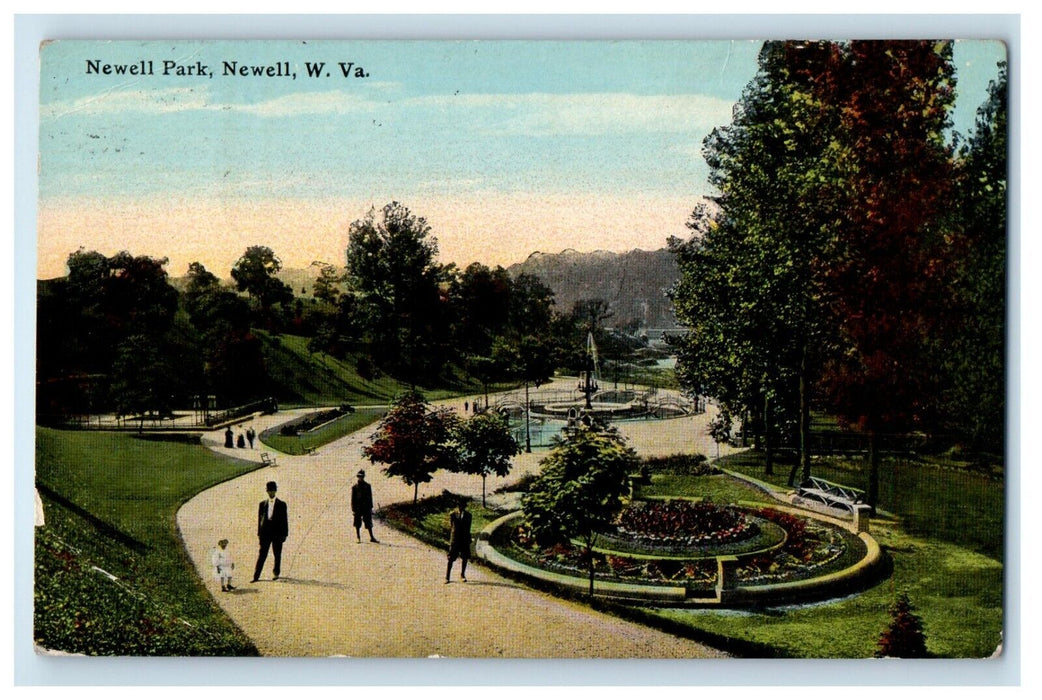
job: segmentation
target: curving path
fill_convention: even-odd
[[[458,581],[458,562],[450,585],[444,585],[445,553],[374,522],[374,531],[380,542],[356,544],[349,506],[350,488],[360,467],[366,470],[378,506],[412,499],[412,487],[386,477],[360,454],[373,429],[372,425],[303,457],[278,455],[278,465],[246,474],[195,496],[180,509],[176,520],[189,555],[217,601],[264,655],[279,656],[590,658],[705,658],[726,656],[717,650],[534,591],[472,563],[467,584]],[[663,454],[695,450],[714,455],[716,447],[705,433],[710,415],[621,425],[640,455]],[[279,497],[287,502],[291,533],[283,549],[282,579],[271,581],[271,557],[259,582],[250,584],[256,553],[255,514],[268,480],[278,481]],[[210,572],[209,551],[224,536],[236,560],[235,592],[223,593]],[[439,472],[431,483],[420,486],[420,497],[449,490],[480,496],[481,478]],[[259,462],[263,449],[224,449],[221,430],[204,436],[204,444],[216,451]],[[510,480],[537,469],[541,453],[518,455]],[[254,419],[256,431],[290,419],[294,411]],[[488,481],[489,493],[506,482],[492,476]],[[463,399],[439,403],[463,409]]]

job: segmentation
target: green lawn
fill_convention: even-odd
[[[241,655],[256,654],[255,648],[220,610],[195,573],[177,532],[175,518],[178,507],[193,495],[220,482],[255,469],[259,465],[217,455],[199,445],[139,440],[128,434],[55,430],[37,427],[36,478],[43,496],[47,523],[37,540],[37,572],[48,575],[36,588],[35,624],[45,646],[58,642],[64,650],[91,653]],[[127,651],[98,646],[98,637],[88,632],[113,625],[113,620],[121,620],[115,639],[126,637]],[[116,587],[91,570],[95,565],[120,579]],[[140,614],[126,618],[134,600],[143,601]],[[129,640],[150,639],[144,647]]]
[[[353,413],[345,415],[313,431],[297,436],[285,436],[280,434],[278,425],[267,430],[260,435],[262,443],[281,452],[292,455],[302,455],[309,449],[315,449],[341,438],[381,419],[386,412],[383,408],[359,408]]]
[[[917,460],[884,458],[880,471],[879,507],[901,517],[903,531],[925,537],[939,539],[971,549],[988,557],[1002,561],[1005,493],[1003,481],[969,471],[951,468],[944,462],[924,457]],[[811,473],[828,480],[867,490],[868,470],[866,460],[830,458],[814,459]],[[762,453],[752,450],[719,459],[716,465],[750,475],[781,487],[785,486],[790,466],[776,464],[774,476],[765,476]]]
[[[345,402],[357,405],[389,403],[412,386],[385,374],[367,380],[359,375],[356,366],[357,356],[341,359],[322,353],[313,353],[308,350],[308,337],[284,335],[275,336],[257,329],[256,334],[261,339],[266,366],[281,404],[285,407],[304,406],[334,406]],[[463,378],[446,386],[430,387],[420,386],[414,387],[431,401],[484,392],[484,386],[472,379]],[[497,385],[488,390],[494,391],[512,387]]]

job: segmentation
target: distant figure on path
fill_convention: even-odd
[[[269,548],[273,551],[274,557],[273,577],[277,581],[281,572],[281,556],[283,542],[288,538],[288,514],[286,502],[276,498],[277,484],[273,481],[269,481],[266,487],[268,498],[260,502],[258,509],[258,527],[257,531],[260,547],[252,582],[258,581],[267,557]]]
[[[232,430],[230,426],[225,430],[225,448],[234,448],[234,444],[233,439],[234,438]]]
[[[372,523],[373,499],[371,487],[365,480],[365,473],[363,469],[357,473],[358,481],[352,486],[351,497],[351,506],[353,514],[353,522],[356,533],[357,542],[361,543],[360,530],[363,523],[369,534],[371,542],[377,543],[379,541],[373,536]]]
[[[450,527],[450,538],[445,583],[449,583],[453,564],[457,558],[461,559],[461,581],[466,582],[466,569],[470,554],[472,517],[467,508],[467,499],[460,498],[457,508],[449,515]]]
[[[246,447],[246,443],[245,439],[244,434],[240,431],[237,438],[237,447],[243,449]]]
[[[231,552],[227,549],[228,539],[221,539],[211,553],[211,562],[214,568],[215,577],[220,581],[222,593],[235,590],[235,588],[232,584],[232,577],[235,564]]]
[[[254,441],[256,437],[256,434],[251,425],[246,432],[246,438],[249,444],[250,449],[254,449]]]
[[[469,411],[469,401],[465,401],[465,413],[468,413]]]

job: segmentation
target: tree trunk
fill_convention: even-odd
[[[414,485],[414,505],[418,500],[418,483],[420,482],[415,482]]]
[[[486,507],[486,474],[482,473],[482,507]]]
[[[805,340],[802,350],[799,387],[800,413],[799,425],[800,431],[800,461],[802,465],[802,481],[810,480],[811,474],[810,422],[810,404],[808,392],[807,369],[807,344]]]
[[[875,516],[878,497],[879,485],[880,454],[879,452],[878,437],[876,431],[872,430],[869,434],[869,478],[867,494],[867,500],[871,509],[870,511],[871,515]]]
[[[592,600],[594,593],[594,571],[593,550],[592,545],[594,540],[590,539],[587,542],[588,565],[589,579],[589,590],[588,594],[591,600]]]
[[[765,474],[769,476],[774,475],[770,420],[770,400],[769,395],[764,393],[763,418],[763,447],[765,458]]]
[[[526,453],[531,453],[531,443],[529,413],[530,413],[529,386],[526,380],[525,387],[525,415],[526,437]]]

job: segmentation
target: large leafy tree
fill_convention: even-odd
[[[403,374],[411,381],[431,379],[443,368],[446,348],[445,304],[440,284],[445,280],[445,270],[436,261],[438,250],[437,243],[425,218],[416,216],[400,203],[394,201],[382,208],[379,218],[373,210],[364,218],[351,223],[346,254],[349,284],[359,293],[364,308],[361,313],[367,330],[373,357],[386,368]]]
[[[400,398],[381,421],[369,444],[363,448],[363,454],[372,462],[386,464],[382,471],[389,477],[400,477],[406,484],[414,487],[414,503],[418,498],[418,487],[420,483],[428,483],[439,469],[456,470],[458,462],[458,452],[453,439],[457,418],[450,410],[433,410],[420,393],[410,392]]]
[[[951,302],[962,321],[950,324],[941,349],[941,361],[948,373],[945,401],[951,425],[966,437],[974,448],[997,454],[1003,451],[1005,416],[1005,352],[1008,119],[1008,77],[1006,63],[1000,63],[998,78],[989,85],[987,99],[978,110],[974,131],[960,153],[957,165],[958,201],[956,226],[962,234],[960,260],[953,277]]]
[[[165,267],[167,259],[138,256],[122,251],[111,257],[80,249],[68,257],[68,276],[48,282],[41,290],[38,336],[38,366],[45,394],[51,392],[50,379],[58,380],[53,388],[63,396],[56,403],[47,396],[41,396],[41,405],[52,403],[46,410],[101,410],[107,397],[118,402],[120,397],[112,393],[111,385],[128,386],[117,379],[123,365],[116,366],[122,349],[132,337],[144,338],[148,346],[163,356],[156,361],[173,361],[172,355],[180,355],[183,344],[178,336],[184,325],[174,328],[178,307],[178,292],[169,283]],[[182,394],[189,376],[191,360],[181,357],[181,366],[187,370],[175,376],[168,387],[171,393]],[[83,379],[83,390],[88,396],[78,398],[61,388],[78,377]]]
[[[639,466],[636,454],[616,432],[582,428],[558,443],[541,463],[541,472],[522,499],[522,506],[527,524],[537,541],[544,544],[569,541],[573,538],[581,539],[585,545],[589,562],[589,596],[594,594],[593,548],[598,533],[610,527],[623,505],[623,499],[628,491],[628,477]]]
[[[823,193],[830,175],[823,163],[829,152],[837,115],[830,102],[839,48],[827,42],[765,42],[759,57],[759,72],[744,92],[731,125],[714,130],[705,141],[704,154],[711,169],[710,180],[720,191],[712,206],[700,204],[687,225],[693,234],[686,240],[670,240],[682,274],[671,294],[678,318],[692,331],[677,342],[681,380],[690,390],[717,395],[735,414],[753,414],[762,428],[768,473],[772,473],[772,437],[777,427],[796,432],[805,476],[809,476],[809,409],[812,391],[828,342],[822,299],[822,261],[835,215]]]
[[[486,501],[486,481],[488,476],[494,474],[500,477],[508,476],[511,468],[511,458],[520,452],[519,446],[511,435],[506,417],[495,412],[483,412],[458,423],[454,431],[454,442],[458,451],[457,461],[454,468],[462,473],[481,476],[482,482],[482,506]]]
[[[239,291],[244,291],[259,304],[262,314],[262,320],[267,323],[273,323],[270,316],[271,308],[277,304],[288,306],[293,300],[293,293],[291,288],[276,277],[282,268],[282,262],[269,246],[249,246],[231,269],[231,275]]]
[[[834,196],[842,215],[828,272],[829,303],[845,350],[829,363],[825,384],[832,409],[845,421],[869,435],[870,466],[868,500],[874,507],[878,495],[879,459],[878,440],[880,433],[932,426],[940,390],[930,350],[944,324],[948,290],[946,283],[953,248],[943,222],[952,202],[953,169],[951,147],[945,136],[955,92],[950,42],[916,41],[853,41],[847,47],[841,75],[846,92],[838,97],[841,115],[832,162],[840,185]]]

